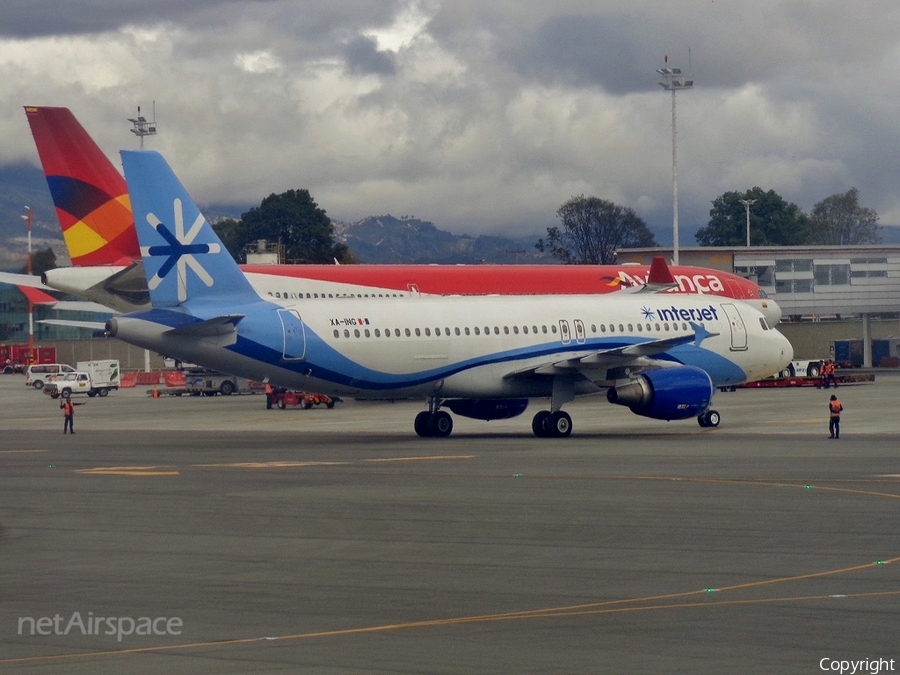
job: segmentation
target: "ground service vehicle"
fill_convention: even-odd
[[[311,393],[292,391],[286,391],[274,393],[275,399],[275,403],[280,409],[284,409],[288,406],[300,405],[304,409],[309,409],[316,405],[324,405],[330,409],[334,408],[335,403],[342,402],[341,397],[332,397],[319,393]]]
[[[99,396],[104,397],[108,395],[109,391],[118,389],[120,382],[120,369],[118,360],[102,360],[98,361],[77,362],[77,370],[57,376],[53,381],[44,384],[44,392],[53,398],[80,393],[86,394],[90,397]]]
[[[251,391],[250,383],[247,379],[224,373],[212,371],[185,373],[185,393],[189,394],[213,396],[219,394],[227,396],[237,393],[245,393]]]
[[[42,364],[36,364],[28,366],[25,371],[25,384],[38,390],[42,389],[47,382],[51,381],[61,374],[74,372],[75,368],[67,364],[53,363],[46,363]]]

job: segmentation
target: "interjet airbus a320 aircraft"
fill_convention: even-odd
[[[480,295],[485,294],[589,294],[606,293],[645,284],[647,290],[710,294],[744,300],[760,310],[774,327],[781,319],[780,307],[757,285],[749,280],[722,271],[688,266],[674,267],[662,277],[647,265],[303,265],[245,265],[241,268],[255,289],[272,300],[325,299],[348,295],[367,296],[434,294]],[[148,298],[125,180],[68,108],[26,105],[25,109],[73,267],[52,269],[44,276],[49,287],[98,302],[122,313],[147,308]],[[8,277],[10,283],[27,283],[27,279]]]
[[[572,429],[571,418],[561,407],[578,395],[607,391],[607,399],[653,419],[673,420],[697,417],[702,426],[718,426],[720,415],[709,407],[716,387],[767,376],[783,368],[792,358],[792,346],[756,309],[739,301],[713,296],[624,293],[600,295],[344,298],[321,301],[272,302],[259,294],[247,280],[160,154],[144,151],[121,151],[152,308],[112,318],[106,326],[110,336],[189,362],[285,387],[372,398],[424,397],[429,406],[415,418],[414,427],[420,436],[448,436],[454,423],[445,409],[482,420],[521,415],[530,398],[550,398],[550,408],[533,415],[532,430],[539,437],[568,436]]]

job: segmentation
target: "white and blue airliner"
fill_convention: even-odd
[[[702,427],[718,427],[720,415],[710,407],[715,389],[769,376],[785,367],[794,356],[790,343],[756,308],[733,299],[714,296],[624,292],[601,295],[357,297],[305,303],[303,299],[266,299],[255,291],[159,152],[141,150],[121,152],[153,309],[117,316],[107,323],[109,335],[183,361],[288,388],[373,399],[421,397],[428,405],[413,421],[419,436],[449,436],[453,414],[488,420],[522,415],[530,399],[549,399],[549,407],[533,415],[532,432],[539,437],[569,436],[573,421],[562,407],[577,396],[606,391],[606,400],[658,421],[697,418]]]

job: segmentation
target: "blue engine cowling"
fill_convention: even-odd
[[[636,414],[655,419],[666,420],[677,420],[695,417],[704,412],[710,404],[715,388],[708,374],[702,369],[691,366],[685,366],[648,371],[635,377],[630,383],[607,390],[607,397],[609,402],[629,407]]]
[[[528,405],[528,399],[451,399],[442,402],[442,406],[446,406],[456,414],[467,417],[484,420],[491,420],[512,418],[522,414]]]

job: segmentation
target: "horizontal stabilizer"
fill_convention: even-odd
[[[113,314],[119,313],[106,306],[96,302],[88,301],[54,301],[50,309],[65,311],[79,311],[100,313]]]
[[[225,315],[199,322],[189,324],[167,331],[166,335],[177,336],[204,337],[212,337],[226,335],[236,332],[236,324],[244,318],[244,315]]]
[[[35,275],[19,274],[14,273],[0,272],[0,283],[40,289],[46,291],[54,291],[55,289],[42,283],[41,278]]]
[[[105,322],[78,321],[76,320],[46,319],[37,321],[37,323],[79,328],[96,331],[103,331],[107,328]]]

